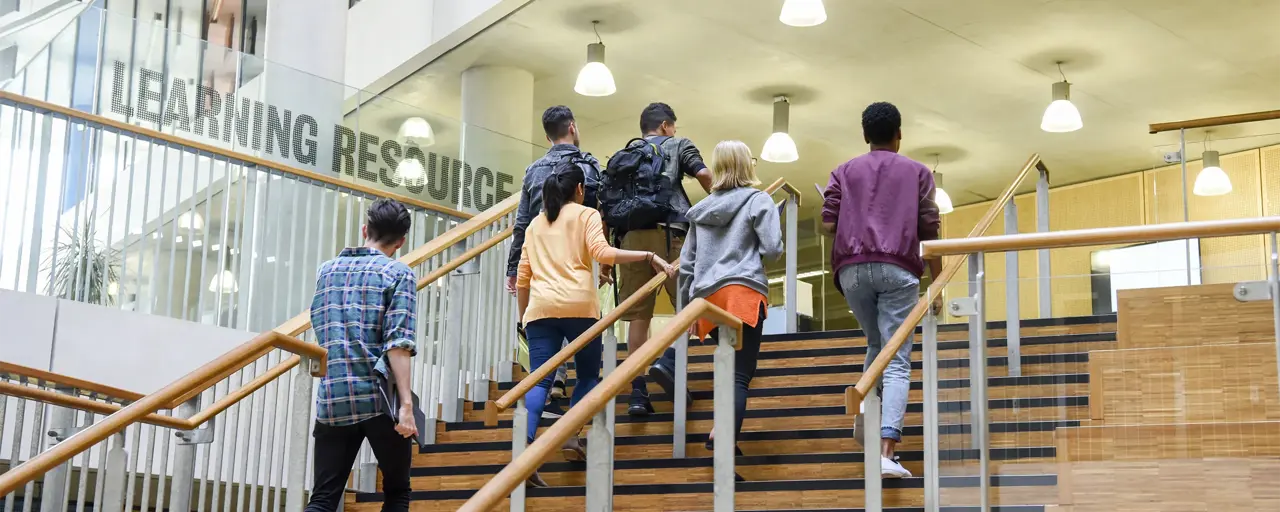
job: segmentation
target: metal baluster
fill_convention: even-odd
[[[976,253],[969,256],[969,266],[972,279],[970,286],[973,293],[974,313],[970,320],[970,337],[971,367],[970,376],[973,399],[972,407],[973,415],[973,434],[974,448],[979,451],[980,505],[982,512],[990,512],[989,432],[988,419],[987,383],[986,300],[984,254]]]
[[[173,483],[168,506],[169,510],[177,512],[185,512],[191,510],[191,496],[195,481],[196,444],[187,442],[175,443],[173,474]],[[182,418],[190,418],[200,411],[200,396],[197,397],[182,404],[176,411],[175,416]],[[163,505],[163,500],[157,500],[157,509]],[[162,472],[162,481],[164,476]]]
[[[68,408],[49,405],[49,428],[33,430],[32,445],[33,449],[46,450],[69,436],[75,424],[75,411]],[[65,486],[69,481],[74,461],[70,460],[59,465],[45,474],[42,485],[40,512],[57,512],[66,502]],[[60,393],[71,394],[71,390],[61,389]],[[34,495],[28,494],[29,498],[34,499]]]
[[[588,430],[586,489],[586,510],[590,512],[608,512],[613,510],[613,487],[614,455],[616,416],[616,397],[610,397],[607,404],[593,418],[592,428]],[[615,370],[617,365],[617,340],[612,328],[603,333],[601,380],[605,378]]]
[[[133,509],[135,487],[138,474],[137,467],[143,452],[141,448],[141,433],[145,424],[135,423],[132,427],[132,431],[129,441],[126,446],[133,449],[133,457],[129,457],[129,452],[124,452],[125,457],[123,462],[126,468],[124,501],[122,506],[129,510]]]
[[[205,223],[201,233],[200,277],[196,281],[196,287],[195,291],[197,297],[196,308],[190,320],[203,323],[205,288],[205,283],[208,276],[208,259],[209,253],[212,249],[212,222],[211,218],[213,198],[213,192],[218,160],[211,154],[208,158],[208,168],[209,178],[205,187],[204,214]],[[204,506],[203,496],[205,492],[202,487],[201,498],[198,508]],[[208,445],[209,455],[212,460],[212,445]]]
[[[154,435],[159,438],[160,447],[158,452],[160,456],[159,467],[157,471],[157,488],[155,502],[155,508],[157,512],[163,510],[165,502],[165,495],[168,479],[168,463],[170,459],[170,441],[172,437],[167,430],[156,427],[154,430]]]
[[[1050,249],[1041,249],[1037,251],[1039,284],[1038,288],[1039,318],[1052,318],[1052,309]],[[1037,164],[1038,176],[1036,187],[1036,212],[1037,232],[1047,233],[1050,229],[1049,192],[1049,174],[1046,166],[1042,162]]]
[[[146,312],[156,314],[160,309],[160,292],[163,275],[159,272],[160,264],[161,233],[165,224],[167,187],[168,171],[169,147],[167,142],[162,142],[160,146],[161,150],[161,158],[159,198],[155,220],[155,227],[152,238],[155,242],[152,252],[152,264],[148,266],[152,272],[151,285],[148,290],[147,301],[148,308]],[[172,276],[170,273],[169,278],[170,289],[172,286]],[[147,500],[149,496],[144,495],[142,499]],[[143,512],[146,508],[144,500]]]
[[[104,480],[102,487],[102,494],[95,496],[95,502],[100,501],[105,504],[94,512],[124,512],[126,501],[123,490],[126,483],[126,478],[132,478],[126,468],[128,464],[128,453],[125,449],[126,435],[122,432],[111,437],[111,448],[107,451],[105,469],[100,474],[100,479]],[[135,433],[138,429],[137,423],[133,427]]]
[[[39,436],[39,433],[44,431],[45,404],[38,402],[34,402],[35,410],[33,436]],[[28,459],[29,460],[37,455],[41,452],[41,444],[37,437],[30,444],[30,449]],[[31,481],[26,484],[25,489],[25,496],[35,496],[34,490],[35,482]],[[23,512],[31,512],[34,499],[24,499]]]
[[[140,504],[139,511],[146,512],[150,504],[151,492],[151,482],[154,475],[153,471],[153,465],[156,458],[156,440],[158,427],[150,425],[142,424],[145,430],[146,446],[145,450],[138,449],[140,456],[144,458],[142,468],[142,487],[140,497]]]
[[[49,277],[48,290],[50,296],[60,297],[66,294],[65,298],[73,300],[77,297],[75,286],[79,263],[74,261],[71,273],[71,289],[63,290],[58,290],[59,257],[60,241],[63,235],[62,216],[65,201],[67,197],[67,185],[70,180],[69,172],[71,166],[69,162],[63,161],[62,165],[61,178],[58,184],[58,191],[55,202],[51,252],[49,259]],[[64,130],[63,146],[62,150],[67,153],[66,141],[71,139],[72,124],[69,118],[63,118]],[[71,231],[73,238],[79,231],[79,226],[73,223],[78,222],[79,202],[77,202],[72,213],[73,226]],[[43,241],[37,237],[34,243],[42,245]]]
[[[736,346],[738,342],[738,330],[721,327],[718,344],[714,354],[713,388],[714,404],[713,421],[716,438],[714,444],[713,462],[714,480],[714,511],[719,512],[731,512],[735,510],[735,461],[736,433],[734,428],[735,420],[735,368]]]
[[[14,411],[15,415],[12,432],[14,433],[13,440],[10,451],[10,458],[8,467],[12,468],[18,466],[20,459],[20,454],[27,401],[20,399],[14,399],[15,406]],[[3,512],[13,512],[15,499],[17,495],[16,490],[5,497]],[[4,432],[0,429],[0,436]]]
[[[120,171],[119,167],[122,138],[120,132],[109,132],[106,128],[102,128],[103,133],[114,133],[115,137],[113,160],[111,166],[111,179],[110,192],[108,196],[106,244],[110,247],[114,245],[114,218],[117,204],[116,197]],[[113,301],[119,301],[123,294],[122,288],[123,284],[120,280],[121,276],[117,275],[115,283],[116,287],[116,298],[110,298],[110,271],[114,263],[113,258],[109,258],[101,270],[102,274],[101,279],[108,287],[107,295],[104,299],[103,304],[109,304]],[[99,498],[102,494],[94,494],[95,498]],[[101,443],[105,450],[106,442]],[[0,247],[4,246],[0,240]],[[121,266],[125,264],[122,259]],[[109,255],[116,252],[110,251]],[[104,451],[102,457],[106,457]],[[91,415],[91,419],[95,416]]]
[[[165,306],[166,316],[175,317],[173,310],[175,302],[173,296],[176,279],[177,246],[179,242],[179,227],[181,215],[180,211],[182,202],[181,194],[184,165],[184,151],[179,148],[177,157],[178,161],[176,178],[174,214],[171,223],[171,234],[169,256],[170,263],[168,273],[170,284],[168,288]],[[181,286],[184,292],[188,285],[188,281],[184,279]],[[159,509],[163,502],[158,501],[157,505]],[[187,242],[188,237],[183,237],[183,242]],[[166,164],[166,175],[168,167]],[[185,268],[189,269],[189,265]]]
[[[108,478],[106,473],[109,454],[109,445],[112,439],[114,439],[120,434],[117,434],[98,444],[98,462],[93,495],[95,502],[95,511],[105,509],[105,489]],[[89,415],[90,423],[97,422],[97,415]]]
[[[18,152],[18,142],[22,136],[22,125],[21,121],[24,113],[21,109],[13,108],[6,104],[0,104],[0,112],[10,111],[10,129],[8,133],[13,134],[11,138],[9,156],[5,174],[5,185],[4,189],[8,198],[0,209],[0,249],[7,247],[8,233],[9,205],[13,204],[13,199],[19,195],[13,188],[14,178],[17,174],[17,168],[14,163]],[[3,275],[5,256],[5,251],[0,250],[0,275]],[[21,224],[17,227],[21,232]]]

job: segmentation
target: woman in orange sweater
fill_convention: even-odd
[[[594,209],[582,206],[584,195],[584,172],[567,158],[548,176],[543,187],[544,212],[532,221],[527,229],[517,275],[517,292],[519,311],[528,341],[531,368],[538,368],[560,350],[563,340],[575,340],[600,319],[600,312],[592,271],[592,261],[612,265],[646,261],[657,271],[673,277],[676,269],[652,252],[622,250],[611,247],[606,240],[600,214]],[[602,345],[598,336],[574,357],[578,383],[574,386],[570,407],[577,404],[600,380]],[[528,439],[533,440],[553,378],[549,375],[524,397],[529,420]],[[566,459],[573,461],[586,460],[581,440],[575,438],[566,443],[563,449]],[[529,482],[535,485],[544,485],[536,476]]]

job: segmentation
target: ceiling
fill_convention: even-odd
[[[544,107],[564,103],[575,111],[586,150],[606,156],[638,133],[638,114],[649,101],[665,101],[678,112],[680,132],[708,152],[719,139],[742,139],[758,153],[771,128],[771,98],[778,93],[792,96],[791,131],[802,157],[790,165],[761,162],[760,174],[766,181],[784,175],[804,192],[825,181],[832,167],[867,150],[861,136],[860,112],[871,101],[891,101],[903,111],[903,152],[933,166],[935,153],[948,190],[958,206],[997,196],[1031,153],[1039,152],[1051,170],[1054,186],[1160,166],[1158,146],[1176,143],[1177,134],[1148,135],[1147,123],[1277,109],[1280,78],[1280,0],[1177,1],[1161,0],[988,0],[981,2],[945,2],[933,0],[827,0],[828,22],[814,28],[792,28],[777,21],[781,0],[650,0],[644,3],[612,0],[537,0],[385,91],[387,98],[406,104],[404,115],[389,107],[378,112],[388,126],[412,114],[408,104],[460,119],[461,71],[477,65],[506,65],[525,68],[535,74],[535,123]],[[608,50],[607,62],[617,81],[618,93],[604,98],[581,97],[572,91],[597,19]],[[1037,128],[1053,82],[1062,80],[1054,61],[1061,61],[1086,127],[1075,133],[1049,134]],[[1226,151],[1280,142],[1280,137],[1255,135],[1280,133],[1280,123],[1217,128],[1215,149]],[[806,217],[818,202],[809,201]]]

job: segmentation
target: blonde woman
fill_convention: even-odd
[[[756,369],[769,289],[763,259],[777,259],[783,252],[781,227],[777,210],[769,195],[755,188],[758,183],[750,149],[741,141],[721,141],[713,151],[711,194],[690,209],[687,216],[692,224],[681,253],[679,283],[679,292],[686,302],[700,297],[722,308],[744,322],[742,346],[735,359],[735,431],[740,433],[747,401],[747,391]],[[709,321],[700,321],[694,334],[701,340],[713,329]],[[713,443],[709,440],[706,448],[712,449]]]

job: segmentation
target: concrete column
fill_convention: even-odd
[[[505,175],[521,179],[525,167],[544,152],[545,141],[541,133],[534,134],[535,108],[533,104],[534,80],[530,71],[509,67],[482,66],[467,69],[462,75],[462,119],[464,123],[459,155],[465,164],[457,182],[453,184],[458,193],[455,208],[463,211],[474,212],[486,209],[500,199],[497,195],[498,179]],[[519,191],[519,182],[501,185],[506,194]],[[530,142],[539,142],[536,147]]]
[[[277,115],[282,117],[286,109],[295,117],[293,128],[295,132],[310,129],[309,123],[304,124],[295,118],[303,114],[314,118],[317,134],[302,133],[303,138],[317,140],[315,162],[299,162],[292,153],[287,159],[279,150],[264,157],[320,172],[332,172],[334,127],[343,123],[343,103],[348,88],[344,87],[348,1],[270,0],[263,28],[265,69],[258,84],[247,83],[240,92],[248,97],[258,93],[261,101],[278,109]]]

